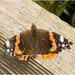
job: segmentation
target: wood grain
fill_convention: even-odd
[[[0,0],[0,74],[46,74],[44,73],[49,74],[55,74],[53,75],[60,74],[58,75],[63,74],[74,74],[75,70],[75,63],[74,59],[75,53],[74,55],[75,43],[75,29],[72,27],[67,23],[63,21],[55,15],[54,14],[49,12],[41,7],[31,0]],[[33,23],[38,27],[36,28],[45,29],[51,31],[53,31],[61,35],[62,35],[67,38],[73,42],[73,45],[71,47],[72,49],[70,50],[66,49],[61,52],[55,57],[50,60],[44,61],[41,56],[42,55],[37,55],[37,57],[33,60],[34,59],[29,59],[28,62],[23,61],[19,61],[16,59],[12,57],[10,57],[6,55],[5,56],[5,51],[3,47],[2,46],[5,42],[7,40],[13,36],[17,34],[26,30],[30,29],[30,28],[32,24]]]

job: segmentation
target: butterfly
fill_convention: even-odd
[[[52,32],[42,29],[37,29],[35,25],[33,24],[32,23],[31,30],[29,30],[22,32],[19,34],[14,36],[7,41],[6,42],[4,45],[6,50],[6,53],[11,56],[18,57],[18,60],[25,60],[25,61],[30,57],[34,57],[35,58],[37,54],[41,54],[42,58],[45,60],[50,59],[55,56],[64,49],[67,49],[65,48],[70,49],[71,49],[70,45],[74,44],[73,43],[67,39],[60,35],[54,32]]]

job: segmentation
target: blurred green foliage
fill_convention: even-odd
[[[35,0],[35,2],[47,10],[55,14],[63,20],[68,23],[72,26],[75,27],[75,6],[74,8],[75,2],[74,1],[68,0],[63,1],[59,0],[58,1],[54,0],[46,0],[48,1],[44,0]]]

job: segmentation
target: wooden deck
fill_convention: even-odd
[[[57,75],[73,75],[75,72],[75,63],[74,59],[75,55],[75,29],[73,28],[68,24],[60,19],[55,15],[54,14],[47,11],[41,7],[31,0],[0,0],[0,74],[47,74],[54,75],[52,74]],[[30,28],[32,24],[33,23],[38,27],[36,28],[45,29],[51,31],[53,31],[61,35],[62,35],[67,38],[73,42],[73,45],[71,47],[72,49],[70,50],[66,49],[61,52],[55,57],[50,60],[44,61],[41,56],[42,55],[37,55],[37,56],[34,60],[30,58],[27,62],[24,61],[20,61],[13,57],[12,57],[5,55],[5,51],[3,47],[2,46],[5,42],[7,40],[13,36],[23,31],[30,29]]]

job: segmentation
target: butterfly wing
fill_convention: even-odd
[[[17,35],[16,35],[8,40],[8,42],[7,40],[5,46],[4,44],[6,51],[6,53],[11,56],[19,57],[20,56],[19,60],[23,60],[24,58],[26,61],[29,56],[30,54],[31,57],[30,53],[31,55],[31,31],[29,30],[26,31],[21,33]],[[28,55],[28,54],[29,54],[29,55]]]
[[[50,53],[50,52],[49,48],[50,50],[52,46],[52,41],[51,41],[49,36],[49,32],[45,30],[39,29],[38,32],[38,46],[37,53],[40,54],[45,54]]]
[[[38,37],[39,35],[39,41],[38,42],[39,46],[38,53],[41,53],[44,60],[50,59],[55,56],[60,52],[63,50],[61,49],[67,49],[65,48],[71,49],[70,46],[71,44],[72,46],[72,42],[60,35],[54,32],[49,32],[45,30],[41,30],[40,28],[39,32]]]
[[[10,56],[20,56],[19,59],[20,60],[28,60],[26,59],[30,56],[31,57],[36,55],[37,54],[42,54],[42,56],[44,60],[49,59],[50,59],[55,56],[60,52],[63,50],[61,49],[69,48],[67,49],[71,49],[70,46],[71,44],[72,46],[72,42],[60,35],[54,32],[50,32],[46,30],[41,29],[37,29],[37,42],[36,39],[35,40],[33,39],[32,41],[32,38],[35,38],[34,34],[32,35],[34,36],[31,36],[31,32],[32,31],[28,30],[17,35],[13,37],[8,41],[6,41],[5,47],[7,51],[8,54],[10,54]]]
[[[74,44],[73,43],[67,39],[60,35],[54,32],[53,31],[53,36],[55,39],[57,47],[56,51],[52,52],[54,53],[58,53],[62,51],[62,49],[67,49],[65,48],[70,49],[71,49],[70,45]]]

